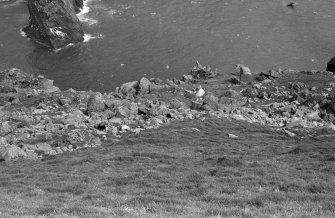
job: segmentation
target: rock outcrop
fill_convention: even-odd
[[[84,34],[81,23],[76,15],[76,11],[79,11],[83,4],[82,0],[28,0],[28,7],[30,15],[29,21],[29,25],[23,29],[27,36],[33,40],[41,44],[51,48],[56,49],[63,47],[71,43],[75,43],[80,42],[84,40],[83,36]]]
[[[326,70],[331,72],[335,73],[335,57],[333,58],[327,63],[327,67]]]

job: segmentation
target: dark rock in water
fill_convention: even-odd
[[[192,75],[194,79],[202,79],[204,80],[212,78],[216,76],[217,74],[217,72],[212,70],[209,66],[203,66],[197,61],[195,64],[195,65],[189,74],[190,75]]]
[[[118,93],[122,94],[126,96],[132,96],[136,95],[136,89],[138,86],[138,81],[132,81],[134,82],[130,82],[122,84],[121,87],[116,89],[116,93]]]
[[[82,10],[80,9],[83,9],[84,4],[82,3],[85,1],[81,0],[72,0],[72,3],[74,7],[76,13],[78,13]]]
[[[28,7],[30,15],[29,21],[29,25],[23,29],[27,36],[37,42],[51,48],[55,49],[63,47],[71,43],[75,43],[80,42],[84,40],[83,36],[84,34],[81,23],[76,15],[76,8],[80,8],[76,4],[81,5],[81,1],[73,0],[28,0]]]
[[[327,67],[326,70],[331,72],[335,73],[335,57],[333,58],[327,63]]]

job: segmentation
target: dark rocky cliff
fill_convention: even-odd
[[[81,23],[76,15],[76,11],[79,11],[83,4],[83,0],[28,0],[28,7],[30,15],[29,21],[29,25],[23,29],[27,36],[33,40],[41,44],[54,49],[60,48],[65,46],[71,43],[75,43],[83,41],[83,36],[84,34]]]

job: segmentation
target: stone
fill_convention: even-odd
[[[38,81],[41,87],[40,87],[43,93],[49,94],[52,93],[56,92],[60,92],[60,89],[57,87],[53,85],[53,80],[45,79],[45,78],[43,79],[39,79]]]
[[[258,90],[254,88],[245,88],[244,90],[243,88],[242,95],[245,97],[252,98],[256,98],[258,95]]]
[[[200,86],[196,89],[196,97],[203,97],[205,94],[206,93],[204,89]]]
[[[223,97],[231,98],[235,99],[239,99],[241,97],[241,93],[231,89],[228,90],[223,93]]]
[[[94,139],[90,141],[90,145],[93,147],[100,146],[102,145],[102,142],[100,138],[99,137],[95,137]]]
[[[170,104],[169,108],[172,109],[177,109],[185,106],[183,102],[182,102],[177,99],[173,99],[168,103]]]
[[[204,105],[208,105],[209,106],[214,110],[218,110],[218,105],[219,101],[218,97],[217,97],[212,94],[208,94],[204,96],[203,101]]]
[[[25,151],[31,150],[38,154],[42,155],[46,155],[51,153],[53,150],[52,146],[47,143],[39,143],[35,144],[24,144],[22,148]]]
[[[131,130],[131,128],[127,125],[121,125],[120,130],[122,132],[126,132]]]
[[[53,49],[57,49],[65,46],[71,43],[76,43],[84,41],[84,34],[81,23],[76,15],[76,9],[75,5],[81,5],[82,3],[77,0],[28,0],[28,8],[30,15],[29,21],[29,25],[23,29],[27,36],[38,43]]]
[[[266,78],[275,79],[281,77],[281,76],[283,73],[284,72],[280,69],[276,70],[278,71],[270,70],[269,71],[264,73],[263,71],[260,75],[260,76],[264,76]]]
[[[295,137],[296,135],[296,134],[287,130],[284,130],[284,133],[291,137]]]
[[[197,61],[195,64],[195,65],[189,74],[190,75],[192,75],[193,79],[204,79],[204,80],[215,77],[217,74],[218,73],[214,71],[208,66],[203,66]]]
[[[235,70],[236,74],[239,78],[239,80],[242,80],[242,77],[245,76],[252,75],[251,72],[250,68],[247,67],[242,64],[237,64]]]
[[[317,121],[321,120],[320,116],[319,115],[319,111],[316,111],[306,114],[304,118],[310,121],[315,121],[313,120]]]
[[[182,80],[184,82],[189,82],[193,81],[193,76],[191,75],[183,75]]]
[[[327,71],[334,73],[335,73],[335,57],[333,57],[327,64],[326,72]]]
[[[5,121],[1,123],[0,126],[0,135],[4,136],[11,132],[12,130],[12,128],[9,121]]]
[[[103,96],[99,93],[100,94],[96,93],[90,96],[87,103],[87,111],[88,113],[95,112],[100,112],[104,110],[105,109],[105,105]]]
[[[124,105],[117,108],[116,116],[119,117],[130,117],[132,114],[132,112],[129,107],[128,107]]]
[[[142,77],[138,83],[138,88],[137,93],[140,94],[148,94],[150,92],[150,88],[152,84],[151,84],[150,80],[144,77]]]
[[[203,103],[201,102],[196,101],[192,101],[191,104],[191,109],[194,110],[201,110],[202,108]]]
[[[152,107],[149,113],[150,116],[157,116],[161,115],[165,116],[170,113],[170,112],[169,108],[165,105],[159,105],[161,106],[156,106]]]
[[[132,81],[134,82],[130,82],[122,84],[118,91],[120,93],[126,96],[132,96],[136,95],[136,88],[138,85],[138,81]]]
[[[17,158],[21,157],[25,157],[27,156],[26,152],[25,152],[20,148],[14,145],[8,145],[0,147],[0,160],[4,160],[7,161]]]

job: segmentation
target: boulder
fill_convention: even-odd
[[[335,57],[333,58],[327,63],[327,67],[326,70],[331,72],[335,73]]]
[[[103,96],[99,93],[100,94],[94,94],[89,97],[87,104],[87,111],[88,113],[93,112],[100,112],[104,110],[105,109],[105,105]]]
[[[191,109],[194,110],[200,110],[198,111],[202,110],[203,102],[193,101],[191,103]]]
[[[144,77],[142,77],[138,83],[138,88],[137,86],[138,92],[137,90],[138,94],[148,94],[150,92],[150,88],[152,84],[151,84],[150,80]]]
[[[242,80],[242,76],[247,76],[247,75],[251,76],[252,74],[250,68],[247,67],[242,64],[237,64],[235,70],[236,75],[239,77],[239,80]]]
[[[81,1],[75,0],[28,0],[28,7],[30,15],[29,21],[29,25],[23,29],[27,36],[33,40],[43,45],[53,49],[57,49],[65,46],[71,43],[76,43],[80,42],[84,40],[83,36],[84,34],[81,23],[76,15],[76,11],[77,5],[81,6]]]
[[[130,82],[122,84],[120,88],[116,90],[116,93],[120,93],[126,96],[132,96],[136,95],[136,87],[138,87],[138,81],[132,81],[134,82]]]
[[[208,105],[212,110],[218,110],[218,105],[219,101],[218,97],[217,97],[212,94],[207,94],[204,98],[203,100],[204,104],[204,105]]]
[[[25,152],[20,148],[14,145],[7,145],[0,147],[0,160],[4,160],[7,161],[20,157],[25,157],[27,156],[26,152]]]

